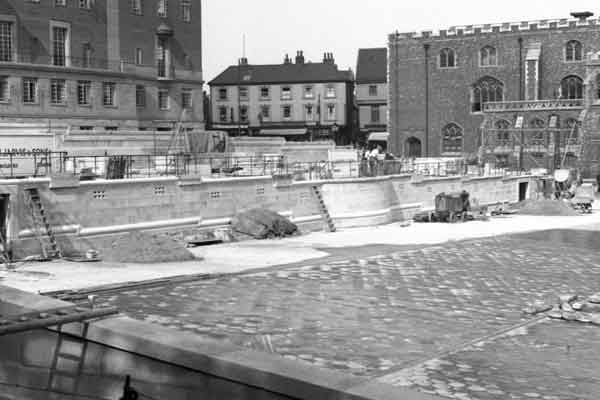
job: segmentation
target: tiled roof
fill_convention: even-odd
[[[387,82],[387,48],[371,48],[369,49],[359,49],[358,56],[356,79],[357,84],[366,83],[382,83]]]
[[[230,66],[209,83],[209,85],[235,85],[242,84],[246,85],[257,84],[305,83],[330,82],[349,82],[353,81],[353,74],[351,70],[344,71],[339,70],[335,64],[329,63],[308,63],[298,64],[291,63],[287,64],[267,65],[252,65]]]

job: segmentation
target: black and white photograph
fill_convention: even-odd
[[[600,3],[593,1],[476,1],[305,0],[0,0],[0,400],[599,400],[600,394]]]

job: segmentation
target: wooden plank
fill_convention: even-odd
[[[90,309],[83,311],[78,311],[74,309],[69,313],[66,308],[63,316],[57,313],[53,314],[45,312],[32,313],[14,316],[0,320],[0,336],[28,331],[36,329],[41,329],[53,326],[76,322],[80,322],[91,319],[113,315],[118,313],[118,309],[113,306],[108,308]]]

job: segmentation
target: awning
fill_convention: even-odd
[[[305,128],[301,128],[303,129],[261,129],[259,133],[260,135],[279,136],[305,135],[307,133],[307,129]]]
[[[374,132],[370,134],[368,138],[368,141],[388,141],[389,137],[389,133],[387,132]]]

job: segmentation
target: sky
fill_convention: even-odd
[[[576,11],[590,11],[595,13],[595,17],[600,17],[600,3],[596,0],[575,1],[537,0],[470,1],[462,0],[445,1],[439,0],[369,0],[365,1],[349,0],[258,0],[251,1],[232,0],[201,0],[203,12],[203,58],[204,78],[208,82],[230,65],[236,64],[243,52],[243,38],[245,34],[246,56],[250,64],[271,64],[283,62],[286,52],[293,58],[298,50],[303,50],[306,59],[315,62],[321,61],[324,52],[332,52],[340,69],[356,69],[357,49],[368,47],[386,47],[387,35],[395,31],[404,32],[443,29],[456,25],[469,25],[571,17],[570,13]]]

